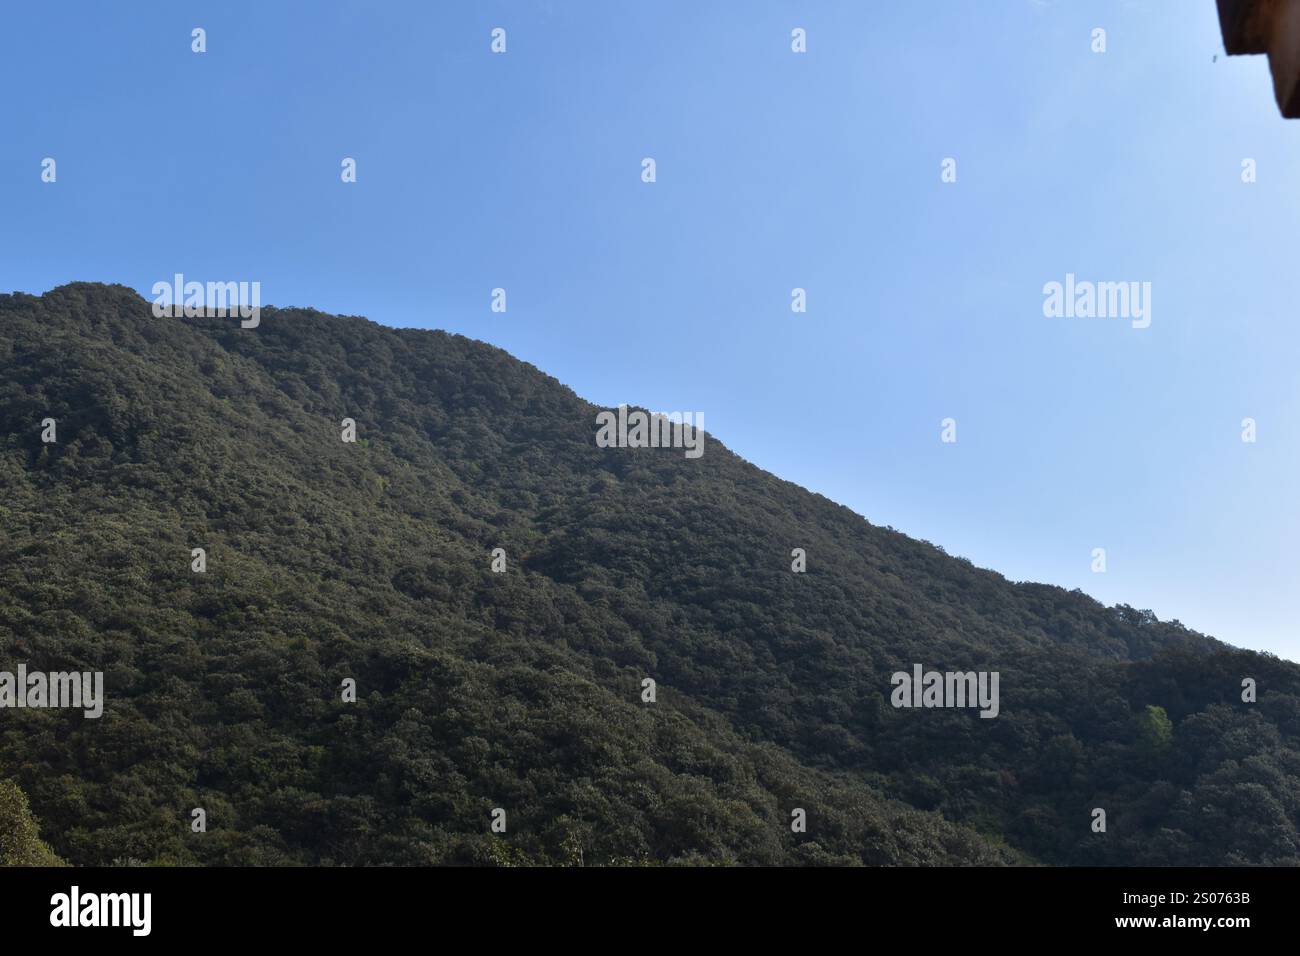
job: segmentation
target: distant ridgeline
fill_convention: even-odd
[[[124,287],[74,283],[40,296],[0,295],[0,671],[14,677],[0,726],[0,855],[8,863],[60,857],[72,864],[670,864],[1228,864],[1300,862],[1300,666],[1231,647],[1128,607],[1106,608],[1079,592],[1008,581],[768,474],[732,454],[694,418],[680,423],[591,406],[558,382],[496,348],[441,332],[390,329],[360,318],[262,306],[255,328],[231,317],[155,316],[150,302]]]

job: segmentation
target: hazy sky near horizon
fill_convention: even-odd
[[[598,403],[703,412],[707,431],[761,467],[1011,578],[1078,587],[1108,604],[1131,603],[1233,643],[1300,660],[1295,604],[1300,436],[1293,235],[1300,216],[1300,123],[1279,118],[1264,57],[1224,57],[1213,0],[933,0],[928,4],[881,2],[362,2],[51,2],[0,12],[0,291],[40,292],[72,280],[120,282],[143,292],[169,278],[260,281],[263,304],[308,306],[394,325],[450,329],[504,347]],[[1081,280],[1151,282],[1149,329],[1120,319],[1045,318],[1043,286],[1073,273]],[[358,182],[340,182],[342,158],[356,158]],[[507,53],[489,51],[492,28],[506,29]],[[490,311],[492,288],[507,289],[507,313]],[[207,53],[191,52],[191,28],[207,30]],[[791,312],[792,288],[807,289],[807,313]],[[791,52],[792,28],[807,30],[807,53]],[[941,420],[957,420],[957,442],[940,442]],[[57,183],[41,182],[43,158],[57,159]],[[643,157],[657,161],[657,182],[641,182]],[[941,162],[956,159],[957,182],[941,183]],[[1093,548],[1106,548],[1107,572],[1093,573]],[[1245,417],[1257,420],[1257,442],[1241,441]],[[1258,181],[1242,183],[1242,160],[1255,160]],[[1106,53],[1091,50],[1095,27],[1106,29]]]

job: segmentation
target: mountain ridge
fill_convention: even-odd
[[[262,308],[269,318],[279,315],[297,318],[355,321],[383,331],[441,336],[485,350],[518,365],[543,380],[561,389],[593,414],[607,408],[584,399],[572,388],[526,360],[518,359],[500,347],[479,339],[439,329],[387,326],[361,315],[336,315],[323,312],[312,307],[289,307],[267,306]],[[949,554],[941,545],[922,539],[915,538],[889,526],[873,524],[868,517],[837,501],[766,470],[731,451],[714,433],[709,433],[709,448],[719,450],[742,465],[831,507],[877,531],[896,535],[911,544],[930,549],[969,566],[977,573],[992,575],[999,581],[1018,588],[1068,590],[1058,585],[1032,581],[1013,581],[994,569],[975,565],[964,557]],[[148,302],[138,291],[122,285],[87,282],[69,282],[36,296],[25,293],[13,294],[40,299],[66,291],[85,289],[103,289],[122,294],[134,306],[144,307]],[[1107,606],[1078,589],[1067,592],[1084,595],[1101,609]],[[1193,635],[1227,644],[1219,639],[1189,631]],[[1117,605],[1107,609],[1116,612],[1128,605]],[[191,319],[170,319],[177,322],[196,321]],[[229,323],[230,319],[216,319],[218,323]],[[170,321],[150,317],[147,321]],[[1149,616],[1147,610],[1133,613]],[[629,406],[645,411],[644,406]]]
[[[532,862],[953,863],[1296,862],[1299,667],[1049,585],[1013,583],[745,463],[709,433],[703,457],[595,447],[595,407],[537,368],[467,337],[297,309],[264,308],[257,330],[224,319],[154,319],[145,300],[126,287],[74,282],[41,295],[1,295],[4,477],[0,670],[23,654],[53,663],[105,665],[112,718],[166,757],[132,765],[132,743],[51,713],[21,715],[41,745],[25,749],[16,722],[0,718],[0,773],[19,780],[52,848],[70,862]],[[971,714],[889,708],[889,673],[916,665],[1002,672],[1002,715],[986,722]],[[1243,822],[1207,835],[1197,805],[1243,800],[1254,800]],[[213,832],[188,835],[185,814],[208,799]],[[1092,834],[1088,810],[1108,801],[1117,833]],[[498,805],[525,824],[491,834],[487,812]],[[1266,688],[1254,706],[1235,699],[1247,675]],[[208,572],[189,572],[190,547],[207,547]],[[358,703],[337,703],[343,677],[356,677]],[[58,421],[58,444],[39,442],[43,418]],[[808,833],[789,830],[793,808],[808,809]],[[356,445],[338,440],[343,417],[357,421]],[[659,701],[640,702],[642,678],[658,681]],[[807,573],[790,572],[794,547],[808,549]],[[509,570],[493,574],[489,554],[504,547]],[[1150,706],[1172,721],[1164,736]]]

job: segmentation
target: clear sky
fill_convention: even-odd
[[[1263,57],[1223,57],[1214,0],[1053,0],[548,2],[45,1],[0,8],[0,290],[38,293],[74,279],[120,282],[143,291],[181,271],[190,279],[261,281],[263,304],[312,306],[394,325],[451,329],[504,347],[599,403],[704,412],[706,429],[759,466],[1010,577],[1078,587],[1107,603],[1130,603],[1237,644],[1300,659],[1296,609],[1300,408],[1294,238],[1300,217],[1300,122],[1280,119]],[[1070,273],[1082,280],[1151,282],[1151,323],[1043,316],[1043,286]],[[492,288],[507,289],[507,313],[490,311]],[[940,421],[957,420],[957,443],[940,442]],[[792,288],[807,289],[807,313],[791,312]],[[342,158],[356,158],[358,182],[341,182]],[[506,29],[506,54],[490,52],[492,28]],[[790,51],[793,28],[807,30],[807,54]],[[191,52],[192,28],[207,30],[207,53]],[[657,182],[641,182],[642,158],[656,159]],[[939,181],[944,158],[957,160],[957,182]],[[57,182],[41,182],[43,158],[57,160]],[[1257,420],[1257,442],[1241,441],[1244,417]],[[1106,548],[1107,572],[1093,573],[1093,548]],[[1106,29],[1106,53],[1092,52],[1094,27]],[[1257,183],[1241,182],[1245,158],[1256,160]]]

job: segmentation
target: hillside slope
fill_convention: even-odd
[[[227,319],[155,319],[146,300],[122,287],[77,283],[38,296],[0,295],[0,670],[103,670],[109,700],[99,721],[58,710],[0,710],[0,776],[18,781],[52,850],[72,864],[145,862],[362,864],[580,862],[1209,864],[1300,863],[1300,666],[1233,648],[1127,607],[1108,609],[1080,593],[1010,581],[863,518],[738,459],[711,435],[698,460],[674,450],[597,448],[594,407],[532,367],[480,342],[299,309],[265,310],[256,331]],[[1001,674],[1001,713],[890,707],[890,675],[918,663],[937,670],[995,670]],[[1242,678],[1258,681],[1258,703],[1241,702]],[[807,573],[791,573],[791,549],[807,550]],[[190,832],[193,807],[206,809],[208,832]],[[1107,833],[1091,832],[1093,807],[1107,809]],[[807,810],[807,833],[791,833],[792,809]],[[340,441],[341,419],[355,419],[358,442]],[[43,419],[57,420],[58,443],[41,442]],[[488,830],[495,807],[507,810],[506,833]],[[207,572],[190,571],[194,547],[206,549]],[[508,571],[491,572],[492,549],[505,549]],[[657,681],[657,702],[641,702],[644,677]],[[340,700],[346,677],[357,681],[357,702]]]

